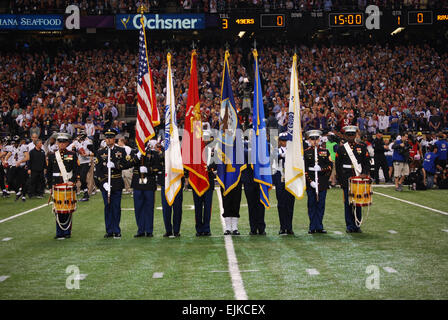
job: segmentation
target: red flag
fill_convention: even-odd
[[[182,139],[182,153],[183,165],[189,172],[189,182],[191,186],[197,194],[197,195],[202,196],[209,187],[207,167],[202,156],[205,147],[202,135],[202,126],[200,105],[198,89],[197,66],[197,55],[195,50],[193,50],[191,60],[190,78],[187,101],[187,110],[185,118],[184,133]]]
[[[146,155],[145,143],[155,135],[154,126],[157,126],[160,122],[159,113],[156,104],[156,99],[151,69],[150,69],[147,55],[146,38],[144,28],[141,27],[139,37],[139,63],[138,72],[137,95],[137,111],[136,134],[136,143],[138,148],[142,154]]]

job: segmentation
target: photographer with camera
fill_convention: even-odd
[[[408,141],[408,134],[404,133],[401,137],[399,136],[392,147],[393,151],[393,162],[395,185],[395,191],[402,191],[402,184],[405,179],[409,174],[409,165],[410,153],[411,147]]]

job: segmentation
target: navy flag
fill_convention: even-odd
[[[220,128],[220,133],[216,147],[221,161],[217,165],[217,180],[223,189],[223,196],[225,196],[234,188],[238,185],[241,177],[241,172],[247,167],[244,163],[244,156],[241,129],[238,119],[236,106],[234,100],[229,71],[229,63],[228,61],[229,53],[226,49],[222,80],[221,93]]]

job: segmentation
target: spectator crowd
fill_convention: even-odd
[[[370,45],[344,46],[302,46],[297,48],[302,125],[303,130],[317,129],[339,135],[344,125],[357,124],[366,143],[372,143],[376,134],[384,134],[394,140],[410,132],[415,140],[430,141],[424,147],[434,143],[440,133],[448,129],[448,54],[438,52],[428,45]],[[135,119],[136,98],[136,80],[138,61],[137,48],[92,48],[84,50],[73,47],[51,53],[47,50],[4,51],[0,56],[0,96],[1,118],[0,129],[2,136],[18,136],[28,138],[34,133],[45,142],[54,132],[66,132],[75,137],[83,129],[98,148],[100,141],[100,134],[104,129],[113,128],[133,141],[134,130],[127,114]],[[267,128],[285,130],[289,103],[289,81],[293,50],[291,44],[278,43],[258,48]],[[204,46],[198,49],[198,78],[203,122],[208,122],[213,130],[219,128],[221,79],[225,49],[221,46]],[[251,127],[253,61],[251,53],[238,46],[232,49],[229,60],[232,85],[241,123],[244,129]],[[183,127],[188,91],[191,51],[186,44],[171,49],[178,122],[179,128]],[[166,89],[166,50],[163,43],[153,44],[148,54],[153,74],[158,107],[163,120]],[[429,148],[419,152],[421,161]]]
[[[178,12],[213,13],[225,13],[234,10],[256,10],[265,12],[286,11],[284,10],[307,11],[317,10],[330,11],[336,8],[350,10],[365,10],[366,6],[372,4],[376,5],[383,9],[395,10],[408,9],[444,9],[448,8],[448,0],[374,0],[370,1],[364,0],[179,0],[171,1],[149,0],[50,0],[43,1],[30,0],[10,0],[9,13],[20,14],[53,13],[65,13],[65,8],[69,5],[77,5],[80,9],[81,15],[97,15],[125,13],[136,13],[141,4],[145,6],[149,12],[163,12],[170,7]]]

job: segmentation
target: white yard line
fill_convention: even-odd
[[[372,193],[379,195],[389,198],[406,203],[412,205],[425,209],[435,212],[445,215],[448,215],[448,212],[446,212],[428,207],[420,204],[405,200],[388,195],[378,192],[373,191],[375,192]]]
[[[15,215],[9,217],[4,219],[0,220],[0,223],[2,223],[16,218],[29,213],[47,206],[53,203],[51,202],[49,203],[47,205],[47,203],[29,210],[25,211]]]
[[[238,262],[236,256],[231,235],[224,236],[225,242],[225,246],[228,260],[229,270],[235,295],[236,300],[248,300],[247,294],[245,290],[240,271],[238,266]],[[221,193],[219,189],[215,189],[217,192],[220,210],[220,216],[223,229],[223,233],[225,230],[225,221],[222,216],[223,210],[224,212],[223,206],[223,202]]]
[[[306,272],[310,275],[319,275],[320,273],[317,269],[311,268],[310,269],[306,269]]]

